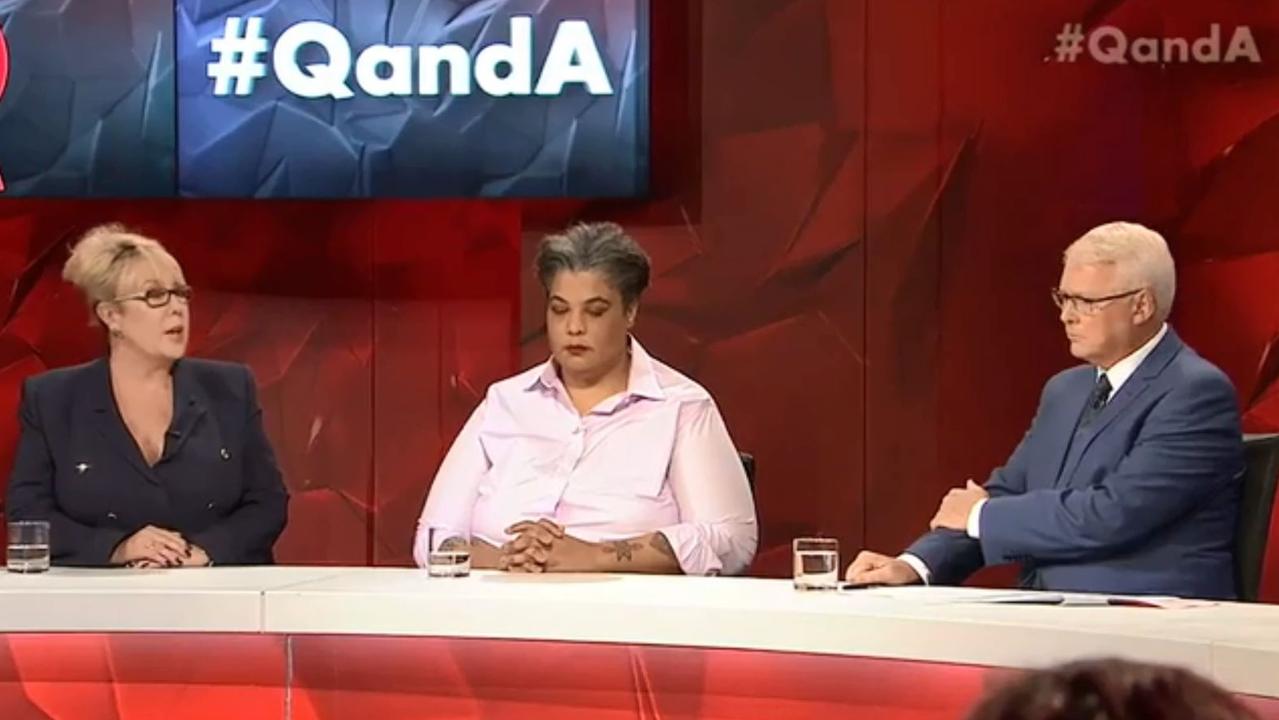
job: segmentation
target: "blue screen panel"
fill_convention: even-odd
[[[629,197],[646,193],[648,174],[648,33],[646,0],[301,0],[285,1],[179,0],[176,15],[178,66],[178,190],[185,197],[332,198],[385,197]]]

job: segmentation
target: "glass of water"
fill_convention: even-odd
[[[470,539],[466,534],[450,529],[432,527],[427,529],[428,553],[428,574],[432,577],[467,577],[470,571]]]
[[[793,581],[795,589],[804,590],[834,590],[838,588],[839,570],[839,553],[838,540],[833,538],[798,538],[793,541]]]
[[[27,573],[46,572],[50,567],[50,524],[46,521],[14,521],[7,524],[7,568],[10,572]]]

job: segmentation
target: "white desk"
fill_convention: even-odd
[[[276,635],[345,635],[422,636],[681,646],[883,658],[1024,669],[1076,658],[1106,655],[1180,664],[1213,679],[1233,692],[1279,699],[1279,606],[1228,604],[1179,610],[929,603],[926,588],[917,602],[877,598],[872,594],[796,593],[785,580],[625,576],[531,576],[479,573],[465,579],[432,579],[419,570],[362,568],[280,567],[142,571],[66,570],[33,576],[0,575],[0,632],[177,633],[262,633]]]

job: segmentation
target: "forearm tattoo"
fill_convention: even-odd
[[[622,540],[605,543],[603,548],[603,552],[613,555],[618,562],[632,562],[634,551],[643,547],[640,543]]]

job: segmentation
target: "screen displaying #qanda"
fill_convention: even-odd
[[[187,0],[97,0],[92,4],[68,4],[54,15],[32,0],[0,0],[0,18],[10,51],[0,55],[0,76],[0,134],[0,176],[4,196],[38,197],[401,198],[642,197],[649,189],[649,0],[576,0],[356,3],[340,0],[288,0],[258,5]]]

